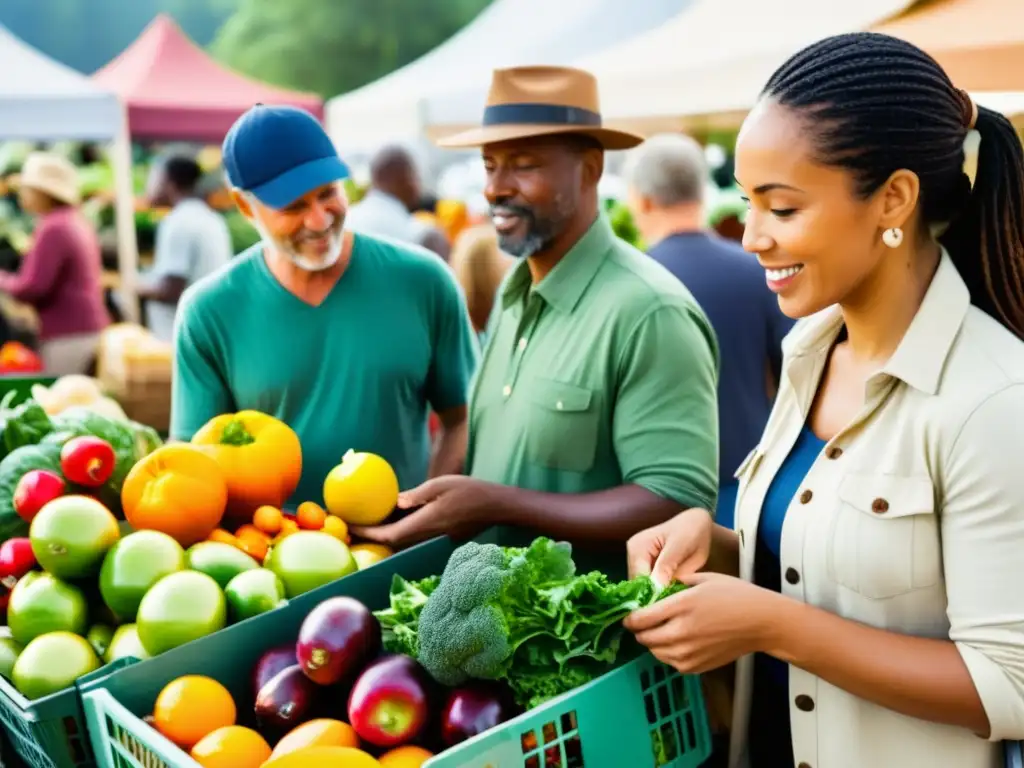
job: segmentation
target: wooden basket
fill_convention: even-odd
[[[104,389],[119,402],[129,418],[152,427],[163,434],[169,430],[171,393],[172,353],[171,345],[157,339],[140,326],[132,324],[117,324],[107,329],[102,335],[99,349],[97,375]]]

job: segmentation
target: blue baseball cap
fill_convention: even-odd
[[[229,130],[222,144],[222,164],[232,186],[252,194],[265,205],[279,209],[287,206],[316,188],[350,177],[349,170],[321,125],[310,113],[294,107],[257,104],[240,117]]]

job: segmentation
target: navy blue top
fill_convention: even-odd
[[[761,510],[755,556],[754,582],[761,587],[780,592],[782,580],[780,557],[782,529],[789,505],[798,492],[808,472],[826,444],[805,426],[788,456],[771,483]],[[770,656],[757,653],[754,662],[754,683],[750,730],[750,753],[752,765],[776,768],[793,768],[787,664]]]
[[[781,341],[794,323],[779,310],[777,298],[767,287],[764,270],[753,256],[736,243],[712,233],[696,231],[671,235],[649,249],[649,255],[675,275],[690,291],[711,322],[718,340],[721,360],[718,392],[720,423],[720,485],[727,486],[733,482],[733,474],[748,453],[759,441],[771,409],[766,384],[766,374],[769,364],[777,379],[781,368]],[[722,525],[731,525],[731,507],[728,519],[715,518]]]

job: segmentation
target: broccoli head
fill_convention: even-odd
[[[518,616],[529,611],[516,611],[517,604],[524,602],[529,606],[530,586],[573,578],[575,571],[570,545],[541,538],[527,548],[503,548],[493,544],[467,543],[453,552],[436,588],[430,595],[418,619],[418,661],[441,684],[452,686],[460,684],[468,678],[498,679],[506,672],[516,647],[524,639],[523,632],[509,625]]]

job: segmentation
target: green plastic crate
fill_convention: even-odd
[[[27,699],[5,678],[0,677],[0,720],[11,751],[30,768],[93,768],[95,762],[77,687],[72,687],[33,701]],[[102,679],[113,671],[108,666],[82,678],[81,683]],[[15,760],[9,768],[21,768]]]
[[[8,375],[0,375],[0,400],[12,390],[17,393],[12,404],[18,404],[31,397],[31,389],[33,385],[38,384],[48,387],[56,381],[55,377],[36,374],[10,374]]]
[[[430,760],[427,768],[698,768],[711,754],[710,736],[698,677],[680,676],[645,653],[603,677],[551,701]],[[447,538],[430,541],[298,598],[271,613],[258,616],[150,660],[130,665],[101,677],[82,681],[79,687],[98,768],[199,768],[194,761],[142,721],[162,688],[173,679],[186,674],[208,675],[222,682],[241,703],[250,699],[250,671],[264,650],[293,641],[304,618],[315,605],[330,596],[349,595],[376,609],[387,605],[392,573],[397,572],[412,580],[441,572],[455,545]],[[577,552],[575,558],[582,571],[614,562],[617,567],[601,568],[616,577],[621,576],[620,556],[605,557]],[[523,545],[530,536],[494,528],[476,539],[508,545]],[[239,724],[253,726],[252,713],[240,706]]]

